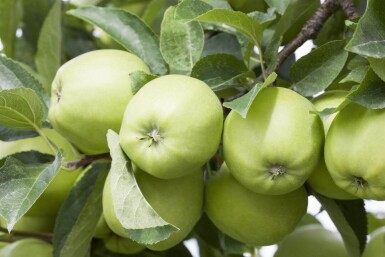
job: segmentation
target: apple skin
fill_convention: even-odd
[[[326,136],[325,151],[325,161],[330,174],[337,185],[349,193],[359,198],[377,200],[385,200],[385,178],[384,174],[385,160],[383,153],[385,142],[385,110],[381,109],[371,110],[353,102],[351,102],[341,110],[332,123]]]
[[[203,82],[197,79],[182,75],[167,75],[155,79],[143,86],[132,99],[127,106],[119,135],[120,144],[124,151],[133,162],[143,170],[158,178],[169,179],[183,176],[203,166],[215,153],[219,146],[223,125],[223,112],[220,101],[212,90]]]
[[[22,239],[9,244],[6,246],[0,249],[0,257],[25,257],[29,256],[38,257],[53,257],[53,246],[50,244],[42,240],[34,238],[25,238],[27,239]]]
[[[14,225],[13,230],[27,232],[43,232],[52,233],[54,228],[55,222],[55,217],[39,216],[33,216],[25,215]],[[0,226],[4,228],[6,227],[6,225],[5,221],[0,219]]]
[[[86,154],[98,154],[110,151],[109,150],[106,137],[107,130],[111,129],[117,132],[119,131],[125,108],[127,104],[132,97],[130,73],[136,71],[150,72],[143,60],[132,54],[122,50],[104,49],[88,52],[76,57],[64,64],[58,71],[52,84],[51,101],[48,117],[53,127]]]
[[[140,170],[136,168],[135,172],[135,176],[140,189],[145,198],[155,211],[166,221],[180,229],[168,238],[155,244],[146,245],[147,248],[156,251],[162,251],[170,248],[176,245],[184,239],[189,234],[200,217],[202,212],[203,206],[204,190],[203,177],[201,172],[197,171],[180,178],[165,180],[159,179],[150,175],[146,172]],[[115,213],[112,201],[111,185],[110,180],[110,175],[108,175],[105,184],[103,194],[103,213],[108,225],[114,233],[122,237],[128,238],[122,226],[118,220]]]
[[[314,190],[318,193],[330,198],[344,200],[357,199],[357,197],[350,194],[341,188],[336,185],[327,169],[324,159],[322,159],[317,166],[310,176],[307,181],[310,186]],[[313,103],[316,108],[319,112],[327,108],[337,108],[346,98],[349,92],[341,90],[333,90],[324,93],[313,99]],[[323,123],[324,125],[325,133],[326,135],[332,122],[337,114],[337,112],[322,118]]]
[[[312,225],[308,225],[300,227],[284,238],[278,245],[278,249],[273,257],[324,257],[328,256],[337,257],[348,257],[347,251],[344,245],[343,241],[341,237],[338,233],[326,229],[321,225],[316,224]]]
[[[385,256],[385,226],[377,229],[371,233],[369,239],[362,255],[362,257],[381,257]]]
[[[219,172],[209,179],[206,186],[205,197],[205,212],[217,228],[229,236],[237,240],[251,245],[260,246],[275,244],[292,231],[293,231],[306,213],[308,201],[306,189],[301,187],[287,194],[279,195],[269,195],[256,193],[244,187],[232,176],[227,167],[224,163]]]
[[[107,249],[112,252],[122,254],[133,254],[138,253],[144,250],[146,247],[139,244],[128,238],[121,237],[117,235],[112,233],[107,237],[104,238],[104,243]]]
[[[312,103],[302,96],[289,89],[277,87],[270,87],[261,90],[254,100],[245,119],[233,110],[226,118],[223,135],[223,149],[225,161],[234,177],[245,187],[257,193],[276,195],[288,193],[302,186],[308,178],[322,157],[322,148],[324,140],[324,132],[322,121]]]
[[[64,201],[67,195],[72,188],[79,174],[79,170],[69,170],[63,167],[62,167],[47,188],[25,215],[39,217],[43,216],[48,217],[54,217],[58,212],[61,205]],[[54,154],[52,150],[41,136],[28,138],[5,142],[0,142],[0,159],[12,154],[34,150],[44,154]],[[74,147],[62,136],[53,129],[43,129],[43,133],[57,146],[63,151],[64,158],[64,162],[80,158],[80,155]]]

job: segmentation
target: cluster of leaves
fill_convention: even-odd
[[[66,61],[82,53],[101,48],[111,48],[124,49],[137,55],[150,67],[152,74],[138,72],[131,74],[133,82],[133,92],[137,92],[143,84],[158,76],[171,73],[185,74],[205,81],[224,102],[224,106],[236,110],[244,117],[254,98],[262,88],[272,85],[288,87],[309,98],[325,90],[338,89],[351,90],[348,99],[372,109],[385,108],[385,73],[383,68],[385,61],[385,3],[380,0],[369,0],[366,6],[355,0],[356,6],[363,6],[364,14],[355,20],[347,21],[342,10],[335,12],[325,24],[315,40],[315,49],[297,61],[293,53],[283,64],[278,66],[279,48],[292,40],[320,6],[319,0],[271,0],[259,1],[252,12],[247,13],[234,10],[226,0],[186,0],[182,1],[170,0],[121,1],[117,0],[77,0],[72,2],[57,0],[1,0],[0,5],[0,36],[4,55],[0,56],[0,140],[7,141],[38,135],[45,137],[42,128],[50,126],[47,120],[47,112],[49,105],[50,85],[58,68]],[[101,198],[103,185],[109,164],[96,162],[71,192],[59,213],[53,236],[55,256],[87,256],[95,225],[102,213]],[[56,154],[54,160],[47,161],[40,158],[23,158],[23,153],[0,160],[0,215],[6,222],[8,230],[24,215],[56,175],[62,161],[61,152],[47,140]],[[329,214],[342,235],[351,256],[360,256],[365,244],[367,229],[366,214],[362,200],[338,201],[315,195]],[[227,255],[242,256],[243,252],[254,251],[252,247],[234,241],[220,233],[204,215],[191,235],[198,241],[201,256],[218,256]],[[120,221],[128,228],[127,233],[140,242],[158,241],[168,237],[174,231],[173,226],[160,218],[147,203],[141,212],[148,218],[144,223],[121,216]],[[130,170],[120,168],[129,166],[116,141],[115,135],[109,133],[112,161],[113,171],[121,171],[116,177],[124,177],[125,186],[136,183]],[[182,244],[169,251],[158,253],[146,251],[137,256],[192,256]],[[120,256],[108,252],[100,242],[93,240],[92,256]],[[328,115],[342,108],[343,104],[334,110],[326,109],[320,114]],[[122,201],[125,195],[115,194],[116,202]],[[143,234],[152,236],[143,238]]]

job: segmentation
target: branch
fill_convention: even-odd
[[[52,233],[36,232],[28,231],[24,231],[12,230],[11,234],[15,236],[28,237],[33,237],[41,239],[47,241],[51,242],[53,237]],[[8,230],[4,228],[0,227],[0,232],[7,233],[8,233]]]
[[[102,153],[104,154],[90,155],[83,155],[83,157],[81,159],[77,160],[69,161],[65,163],[65,166],[68,168],[77,168],[85,166],[97,160],[106,159],[111,160],[110,153]]]
[[[360,16],[360,15],[356,8],[351,0],[339,0],[340,5],[346,17],[350,20],[352,20]]]

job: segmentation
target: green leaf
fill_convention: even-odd
[[[36,129],[41,127],[45,119],[44,112],[44,105],[33,90],[28,88],[15,88],[13,89],[5,89],[0,91],[0,124],[4,125],[9,128],[17,130],[27,130]]]
[[[98,222],[102,213],[102,195],[104,184],[108,171],[109,164],[103,163],[94,163],[90,169],[86,171],[82,178],[70,192],[62,206],[56,219],[53,238],[54,252],[54,257],[62,257],[85,256],[88,250]]]
[[[176,7],[175,12],[175,19],[188,20],[194,19],[196,17],[209,11],[214,8],[212,6],[200,0],[184,0]]]
[[[208,55],[217,54],[230,54],[241,60],[243,59],[241,49],[241,47],[235,35],[223,32],[220,32],[205,40],[205,46],[204,44],[203,52],[201,57],[204,57]]]
[[[48,92],[44,90],[39,81],[34,77],[25,69],[18,63],[12,60],[0,55],[0,89],[25,88],[30,88],[34,90],[45,105],[44,104],[44,108],[46,113],[48,109],[48,105],[50,97]]]
[[[4,165],[0,168],[0,215],[6,222],[8,231],[11,231],[16,222],[27,212],[44,191],[57,173],[61,165],[62,157],[59,152],[52,164],[26,164],[12,157],[8,157],[5,161]]]
[[[250,77],[254,77],[254,73],[245,66],[244,62],[236,58],[235,56],[227,54],[217,54],[213,55],[209,55],[199,60],[193,68],[191,76],[203,81],[208,84],[213,91],[218,91],[227,88],[244,84],[242,78]]]
[[[249,17],[251,17],[259,23],[265,25],[262,27],[266,27],[271,24],[270,23],[276,19],[275,9],[273,8],[269,8],[266,13],[256,11],[249,13],[248,14]]]
[[[54,78],[57,70],[58,70],[61,64],[61,0],[57,0],[55,4],[53,5],[46,18],[40,31],[35,59],[35,61],[38,73],[44,77],[47,82],[47,85],[50,85]],[[47,91],[50,91],[50,88],[46,88]]]
[[[254,19],[246,14],[242,12],[234,11],[226,9],[214,9],[195,18],[195,20],[206,22],[214,23],[218,23],[222,25],[227,25],[236,29],[243,34],[248,37],[249,40],[256,46],[260,47],[262,42],[262,36],[264,27]]]
[[[294,2],[290,0],[265,0],[265,1],[268,5],[276,10],[277,10],[278,13],[282,15],[285,11],[290,2]]]
[[[2,0],[0,3],[0,36],[3,47],[3,51],[8,57],[13,57],[15,40],[16,38],[16,31],[20,18],[20,1],[14,0]]]
[[[359,66],[350,71],[348,75],[342,79],[339,83],[352,82],[361,83],[370,67],[368,66]]]
[[[264,82],[265,83],[258,83],[246,94],[236,99],[231,102],[225,102],[223,105],[224,107],[229,108],[237,112],[244,118],[246,118],[249,109],[258,93],[264,88],[271,84],[276,80],[277,76],[277,74],[273,72],[268,76]]]
[[[368,0],[367,8],[364,14],[359,21],[356,29],[351,40],[349,42],[346,47],[347,50],[364,56],[376,58],[385,58],[385,2],[382,0]]]
[[[129,74],[130,77],[132,82],[131,86],[131,90],[133,94],[136,94],[145,84],[154,79],[158,77],[158,76],[146,73],[142,71],[136,71]]]
[[[110,129],[107,134],[108,146],[109,144],[112,161],[110,173],[111,193],[115,212],[118,219],[124,228],[128,236],[133,240],[139,243],[146,244],[152,244],[167,239],[170,235],[179,229],[162,219],[145,199],[136,182],[136,180],[131,167],[131,162],[126,156],[120,147],[118,135]]]
[[[163,59],[159,49],[159,41],[157,37],[154,33],[141,19],[134,15],[119,9],[96,7],[84,7],[68,11],[68,13],[93,24],[101,28],[115,40],[128,50],[141,58],[149,67],[152,73],[157,74],[165,74],[167,71],[167,67]]]
[[[352,101],[371,109],[380,109],[385,108],[385,81],[381,80],[373,70],[369,69],[359,87],[347,97]]]
[[[204,34],[201,25],[196,21],[184,22],[175,19],[175,7],[171,7],[165,12],[161,27],[160,42],[160,49],[163,56],[166,61],[170,66],[171,70],[181,71],[187,73],[191,71],[194,65],[200,59],[204,44]]]
[[[322,206],[327,212],[334,224],[337,228],[341,235],[344,241],[347,250],[350,257],[360,257],[363,250],[365,246],[367,233],[367,221],[366,212],[364,206],[364,202],[362,199],[356,200],[336,200],[325,197],[315,193],[315,196]]]
[[[301,58],[293,65],[290,71],[290,75],[294,83],[292,89],[305,96],[311,96],[322,91],[329,86],[342,70],[347,60],[348,54],[344,49],[345,41],[332,41],[320,47]]]
[[[385,64],[385,58],[378,59],[374,58],[368,58],[369,62],[371,67],[378,76],[384,81],[385,81],[385,68],[384,70]]]

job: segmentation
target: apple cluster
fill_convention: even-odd
[[[156,251],[163,251],[176,245],[186,238],[204,212],[219,230],[238,241],[255,246],[272,245],[295,236],[294,231],[305,214],[307,209],[309,192],[315,192],[334,199],[366,199],[385,200],[385,177],[381,173],[385,166],[381,150],[385,142],[385,135],[382,130],[385,125],[385,112],[380,110],[370,110],[347,100],[348,93],[344,91],[329,91],[315,98],[311,101],[290,89],[277,87],[268,87],[261,90],[254,99],[245,118],[233,109],[225,118],[219,97],[203,81],[184,75],[166,75],[155,78],[148,82],[136,93],[132,91],[130,73],[138,71],[150,73],[150,69],[140,58],[128,52],[119,50],[96,50],[79,56],[64,64],[58,71],[52,85],[51,100],[48,117],[53,129],[46,129],[50,139],[64,150],[66,160],[78,159],[83,154],[93,155],[108,153],[107,131],[112,130],[118,134],[120,147],[128,158],[138,186],[145,199],[162,218],[180,229],[165,240],[152,244],[140,244],[131,240],[117,216],[113,200],[114,185],[108,174],[103,191],[103,214],[96,229],[95,237],[103,239],[106,247],[113,252],[128,254],[139,252],[146,248]],[[62,170],[31,210],[21,220],[15,227],[32,227],[36,231],[52,231],[58,209],[78,177],[80,172],[66,172]],[[41,137],[10,143],[6,152],[36,150],[45,153],[53,154]],[[215,156],[221,160],[221,168],[207,177],[201,170]],[[326,115],[319,115],[326,110],[332,110],[345,104],[341,111]],[[51,214],[41,210],[40,205],[52,205]],[[45,221],[40,225],[37,216],[42,216]],[[309,238],[305,229],[300,238]],[[331,236],[324,234],[325,240]]]

